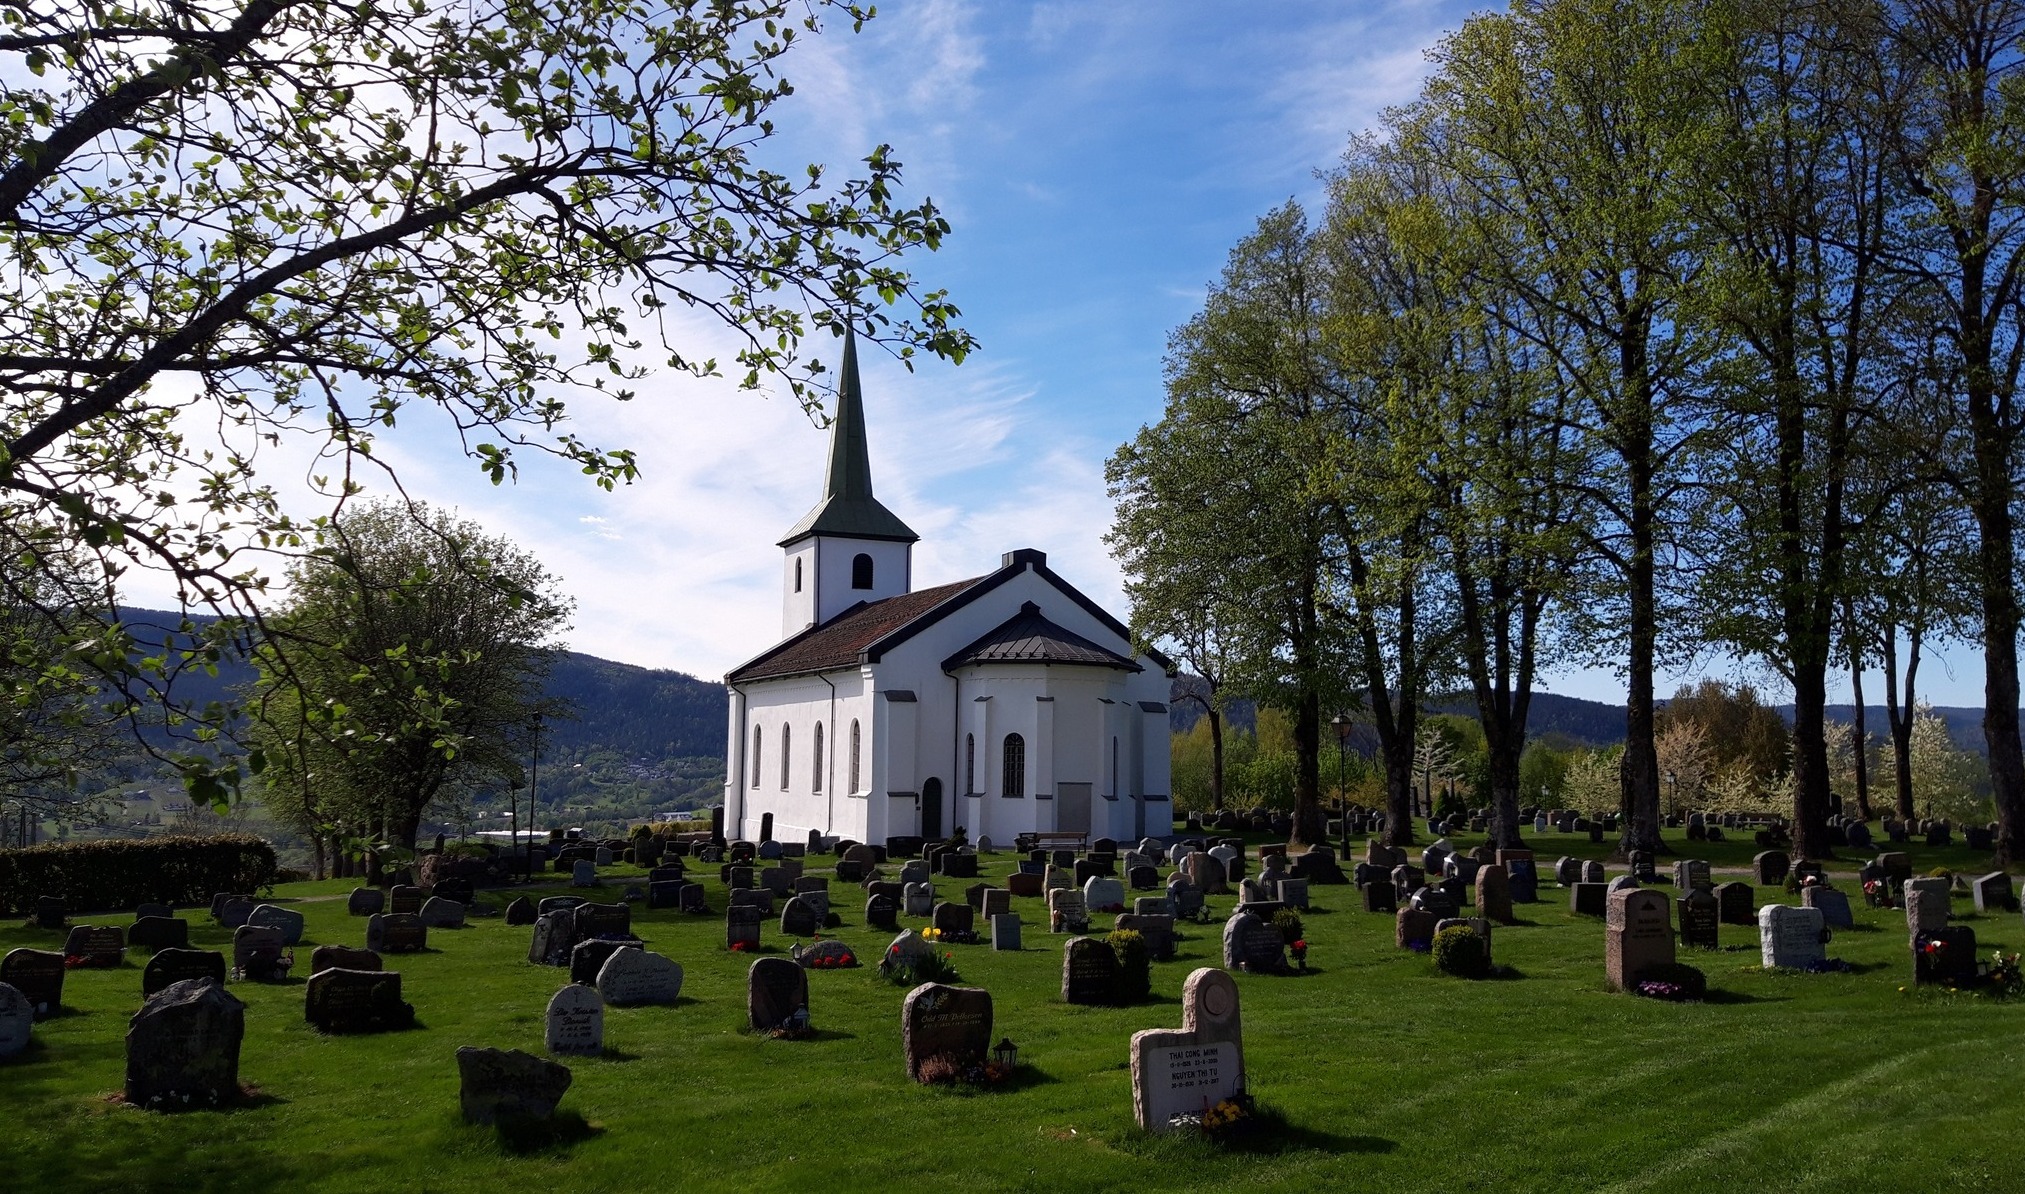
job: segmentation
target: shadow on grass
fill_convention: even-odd
[[[619,1063],[625,1063],[641,1059],[645,1055],[635,1052],[631,1052],[608,1046],[598,1056],[604,1060]]]
[[[502,1120],[495,1124],[495,1136],[502,1151],[515,1156],[551,1155],[568,1152],[578,1144],[602,1134],[605,1129],[584,1119],[580,1114],[572,1111],[559,1111],[552,1118],[545,1120],[524,1119]]]
[[[1766,996],[1721,989],[1707,990],[1701,1002],[1712,1005],[1741,1005],[1775,1003],[1789,1001],[1789,997]]]

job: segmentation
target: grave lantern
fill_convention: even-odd
[[[1002,1038],[993,1051],[993,1060],[1010,1072],[1016,1065],[1018,1053],[1017,1048],[1009,1038]]]

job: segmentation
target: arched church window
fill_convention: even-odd
[[[859,722],[854,719],[851,725],[849,751],[849,791],[854,793],[860,790],[861,739]]]
[[[824,752],[824,726],[819,721],[814,728],[813,751],[812,792],[821,793],[823,788]]]
[[[791,758],[790,727],[783,725],[781,732],[781,755],[780,786],[783,791],[789,789],[791,770]]]
[[[1018,734],[1007,734],[1003,744],[1003,781],[1002,796],[1009,798],[1021,798],[1025,796],[1026,763],[1023,737]]]
[[[974,734],[967,734],[965,746],[965,793],[969,794],[977,792],[976,769],[976,742]]]
[[[803,589],[803,560],[798,558],[794,560],[793,591],[798,593]]]
[[[852,589],[857,590],[868,590],[874,588],[874,565],[871,555],[864,553],[860,553],[854,556],[852,564]]]
[[[753,730],[753,736],[750,766],[750,786],[754,788],[760,787],[761,781],[761,775],[762,729],[756,725]]]

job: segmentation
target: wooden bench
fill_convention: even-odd
[[[1028,841],[1033,843],[1025,849],[1071,849],[1080,853],[1087,850],[1089,836],[1087,831],[1043,831],[1018,835],[1017,841]]]

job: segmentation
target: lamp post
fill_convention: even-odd
[[[1666,777],[1669,787],[1669,801],[1671,809],[1675,814],[1679,813],[1677,785],[1677,773],[1670,769],[1666,773]]]
[[[1352,727],[1351,719],[1344,713],[1339,713],[1331,719],[1330,724],[1335,731],[1338,739],[1339,770],[1338,783],[1338,802],[1341,807],[1346,801],[1346,761],[1347,737]]]

